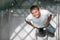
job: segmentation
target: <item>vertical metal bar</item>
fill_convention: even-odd
[[[43,40],[48,40],[48,34],[46,29],[46,33],[47,37]]]
[[[37,29],[36,31],[36,35],[35,33],[36,37],[36,40],[38,40],[37,35]]]
[[[10,20],[11,14],[8,8],[8,12],[9,14],[8,18],[9,28],[8,26],[9,30],[8,29],[9,33],[8,31],[9,40],[10,40]]]
[[[58,14],[58,40],[59,40],[59,12]]]
[[[56,24],[56,31],[59,28],[57,27],[58,26],[58,24]],[[57,40],[57,32],[56,32],[56,40]],[[56,10],[57,10],[57,5],[56,5]],[[57,17],[56,17],[56,20],[57,20]],[[57,15],[57,16],[59,16]],[[57,12],[56,13],[57,13]],[[56,21],[57,22],[57,21]]]

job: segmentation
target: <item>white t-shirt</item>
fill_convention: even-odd
[[[51,12],[47,11],[49,10],[40,9],[41,15],[39,18],[35,18],[32,14],[31,12],[26,18],[26,21],[28,21],[32,23],[35,27],[40,28],[44,27],[46,22],[47,22],[48,17],[51,15]]]

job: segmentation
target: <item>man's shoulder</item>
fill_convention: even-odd
[[[48,10],[46,9],[40,9],[42,13],[43,12],[48,12]]]
[[[31,13],[25,18],[32,19],[32,14]]]
[[[51,12],[49,10],[45,9],[41,9],[41,13],[44,15],[51,14]]]
[[[32,17],[32,16],[31,12],[27,17]]]

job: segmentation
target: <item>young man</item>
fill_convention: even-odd
[[[44,35],[44,28],[47,27],[49,27],[47,26],[51,24],[49,24],[51,19],[52,15],[48,10],[41,9],[40,10],[38,6],[34,5],[32,7],[31,5],[30,12],[31,12],[27,17],[25,21],[27,22],[25,23],[27,23],[33,27],[34,28],[38,28],[39,32],[43,35]]]

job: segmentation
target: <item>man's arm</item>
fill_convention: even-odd
[[[33,27],[34,29],[35,27],[32,23],[25,20],[26,22],[27,23]]]
[[[45,26],[48,26],[49,22],[50,23],[52,16],[51,14],[48,18],[46,23]]]

